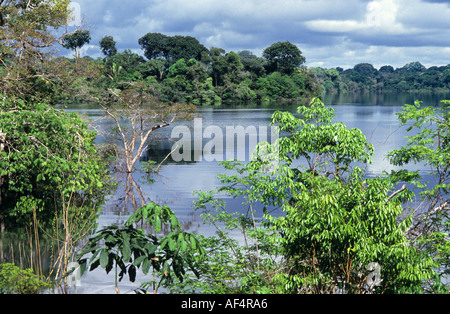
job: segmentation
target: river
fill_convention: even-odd
[[[326,106],[332,107],[335,112],[335,122],[343,122],[348,128],[360,128],[368,139],[376,147],[372,165],[367,165],[366,172],[368,176],[375,176],[384,171],[389,171],[396,168],[387,162],[386,156],[389,151],[401,147],[406,143],[405,136],[409,135],[405,127],[400,127],[396,114],[401,110],[404,104],[413,104],[415,100],[422,100],[424,105],[436,106],[441,99],[450,99],[450,95],[416,94],[366,94],[362,95],[326,95],[323,100]],[[204,154],[200,161],[177,161],[171,157],[167,158],[157,175],[153,184],[145,184],[140,173],[135,173],[134,177],[141,187],[147,199],[160,204],[166,204],[173,209],[186,231],[206,235],[212,235],[215,231],[212,227],[203,224],[198,212],[193,210],[192,203],[195,199],[193,192],[199,190],[205,191],[213,189],[221,184],[216,176],[225,170],[215,160],[211,161]],[[272,113],[276,110],[284,110],[296,113],[297,106],[291,106],[247,107],[243,106],[229,107],[203,107],[199,109],[202,132],[212,127],[226,134],[226,127],[251,127],[260,132],[262,126],[268,126]],[[114,279],[112,275],[105,275],[103,270],[88,273],[82,277],[77,288],[77,292],[88,293],[114,293]],[[110,203],[105,206],[99,220],[99,227],[111,224],[120,224],[124,222],[130,213]],[[161,140],[155,142],[147,154],[143,156],[143,160],[154,160],[158,162],[162,161],[173,148],[174,142]],[[77,106],[67,109],[77,111],[93,118],[97,117],[102,113],[98,110],[84,106]],[[124,292],[130,292],[138,286],[125,280],[119,284],[119,291]],[[171,137],[174,128],[181,123],[161,131],[161,138]],[[233,200],[228,200],[230,207],[236,210],[240,205]],[[212,139],[211,135],[204,134],[203,145]],[[427,170],[421,165],[414,165],[420,170],[425,174]],[[248,160],[248,151],[245,156],[239,155],[237,159]],[[225,145],[224,152],[230,148]],[[262,212],[256,214],[261,217]],[[144,279],[137,277],[140,281]]]
[[[415,100],[423,100],[425,105],[437,105],[441,99],[450,99],[450,95],[441,95],[425,94],[421,95],[407,94],[399,94],[375,95],[368,94],[364,95],[324,96],[324,104],[333,108],[335,112],[335,122],[343,122],[348,128],[360,128],[368,139],[375,147],[375,154],[373,158],[373,164],[367,166],[367,174],[371,176],[379,175],[382,171],[389,171],[395,168],[385,159],[388,152],[405,144],[406,128],[400,127],[396,115],[406,103],[413,104]],[[208,161],[211,156],[203,155],[202,160],[194,161],[185,160],[180,162],[169,156],[155,177],[155,182],[151,184],[145,183],[141,173],[134,173],[134,177],[142,189],[147,199],[160,204],[166,204],[174,211],[186,231],[206,235],[212,235],[215,230],[211,227],[203,224],[198,212],[193,211],[192,202],[195,198],[193,192],[198,190],[207,191],[219,186],[217,175],[223,172],[222,166],[216,161]],[[263,107],[200,107],[199,111],[202,133],[210,126],[215,130],[222,130],[225,135],[227,127],[254,127],[259,131],[268,126],[272,113],[276,110],[285,110],[295,113],[297,106],[279,107],[275,106]],[[103,269],[85,274],[78,283],[76,293],[114,293],[114,274],[106,275]],[[115,200],[121,195],[113,195],[110,202],[105,205],[99,220],[99,228],[111,224],[121,224],[128,218],[130,211],[115,205]],[[173,148],[173,141],[161,140],[155,142],[147,154],[143,156],[143,160],[151,159],[158,162],[162,161]],[[79,112],[93,119],[98,118],[102,113],[100,109],[84,105],[69,106],[66,110]],[[127,293],[138,287],[139,283],[130,283],[125,279],[119,284],[120,293]],[[183,121],[163,130],[159,134],[162,138],[170,137],[175,127],[183,125]],[[239,157],[248,161],[248,155]],[[426,171],[420,165],[416,165],[422,171]],[[138,276],[138,282],[146,279]],[[229,147],[225,145],[224,154]],[[207,137],[202,144],[209,141]],[[237,204],[230,203],[232,207]],[[98,138],[98,143],[103,140]],[[256,213],[261,216],[262,212]],[[118,194],[123,190],[119,189]]]

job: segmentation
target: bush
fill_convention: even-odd
[[[42,292],[47,289],[51,288],[51,284],[41,279],[36,275],[34,273],[32,269],[28,269],[22,270],[18,267],[10,263],[0,264],[0,294],[38,294]]]

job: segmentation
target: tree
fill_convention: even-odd
[[[140,38],[138,42],[144,50],[144,56],[150,60],[161,58],[168,59],[168,36],[160,33],[148,33]]]
[[[168,45],[169,46],[168,57],[171,63],[173,63],[182,58],[186,60],[195,59],[200,60],[202,56],[202,53],[208,51],[196,38],[189,36],[173,36],[169,38]]]
[[[227,66],[225,58],[224,59],[225,54],[225,50],[221,48],[213,47],[211,47],[210,50],[209,55],[211,59],[212,63],[212,75],[214,80],[214,84],[215,86],[222,85],[223,81],[222,77],[226,72]]]
[[[173,65],[169,67],[167,75],[169,77],[175,77],[179,75],[185,75],[188,73],[189,69],[189,68],[184,58],[180,58],[182,59],[177,60]]]
[[[263,51],[263,56],[267,62],[267,67],[270,72],[278,71],[284,74],[289,74],[293,72],[296,68],[303,64],[306,60],[302,53],[297,46],[287,41],[274,43]]]
[[[91,39],[90,32],[86,30],[83,31],[79,30],[72,34],[68,34],[64,36],[63,41],[63,47],[73,50],[76,58],[80,58],[80,50],[85,44],[89,43]]]
[[[117,53],[116,42],[113,38],[112,36],[105,36],[99,42],[101,50],[106,57],[109,57],[114,55]]]
[[[362,75],[362,76],[373,77],[377,74],[377,70],[371,64],[367,63],[361,63],[354,66],[354,71],[355,71]]]
[[[426,70],[425,66],[423,66],[420,62],[416,61],[415,62],[411,62],[405,65],[400,69],[403,70],[407,72],[418,73],[416,72],[421,72]]]
[[[450,211],[450,200],[448,196],[448,186],[450,179],[450,101],[444,100],[439,107],[423,106],[417,100],[414,105],[405,105],[402,111],[397,114],[401,125],[408,126],[407,131],[414,131],[414,135],[408,136],[408,142],[406,146],[396,149],[389,153],[390,162],[397,166],[403,166],[412,163],[423,163],[432,179],[430,182],[420,183],[421,176],[419,172],[411,172],[404,169],[394,174],[404,181],[412,183],[422,190],[420,194],[423,202],[419,212],[418,208],[410,209],[416,213],[413,225],[408,229],[410,236],[417,238],[416,243],[420,248],[425,249],[435,258],[438,264],[439,280],[448,274],[450,265],[448,257],[450,252],[449,242],[450,226],[448,222]]]
[[[43,242],[43,236],[53,245],[51,274],[64,290],[68,264],[77,245],[94,227],[105,196],[109,191],[108,172],[94,143],[95,133],[89,130],[86,123],[76,114],[58,110],[44,103],[27,103],[19,99],[13,99],[0,95],[0,123],[4,134],[3,149],[0,153],[0,219],[1,229],[9,231],[25,230],[29,238],[30,250],[36,249],[32,265],[38,275],[43,275],[40,252],[38,244]]]
[[[41,0],[31,1],[17,0],[9,1],[0,1],[0,38],[2,38],[0,45],[0,92],[4,95],[13,95],[24,100],[33,100],[47,98],[51,95],[52,83],[60,81],[60,72],[48,71],[49,56],[55,52],[56,47],[67,33],[65,32],[60,36],[55,35],[56,31],[66,24],[69,14],[68,6],[69,0]]]
[[[140,72],[142,65],[146,63],[144,58],[128,49],[126,49],[121,53],[117,53],[107,58],[105,63],[107,71],[109,72],[109,76],[114,78],[114,82],[129,82],[138,81],[142,79],[144,75]],[[116,68],[121,67],[121,71],[113,73],[111,72],[114,68],[114,63]],[[109,82],[112,83],[112,81]]]
[[[171,64],[182,58],[186,60],[193,58],[197,60],[201,59],[203,53],[207,51],[205,47],[199,43],[197,39],[190,36],[168,36],[158,33],[148,33],[138,40],[138,41],[144,51],[145,56],[149,59],[165,58]]]
[[[138,69],[140,73],[142,73],[143,77],[145,78],[149,76],[155,76],[160,82],[163,80],[165,73],[167,69],[167,63],[165,60],[159,59],[151,59],[153,60],[149,60],[144,63],[140,64]]]
[[[319,99],[315,98],[308,107],[304,106],[298,107],[299,119],[289,112],[275,112],[271,121],[287,134],[274,144],[260,144],[255,151],[252,161],[246,164],[235,162],[224,163],[228,173],[220,176],[223,185],[215,191],[234,197],[241,197],[244,206],[249,206],[248,214],[229,221],[231,226],[251,226],[247,230],[254,242],[248,249],[244,257],[239,257],[237,250],[231,249],[237,259],[254,261],[246,263],[228,260],[240,274],[240,282],[244,287],[247,282],[258,292],[283,293],[387,293],[421,290],[424,282],[433,277],[435,264],[429,255],[417,249],[405,235],[412,221],[412,216],[399,221],[403,203],[411,199],[412,194],[405,186],[396,190],[397,178],[384,175],[374,178],[366,178],[362,169],[354,164],[370,162],[373,148],[359,129],[347,129],[342,123],[332,123],[334,109],[325,107]],[[212,194],[203,194],[201,204],[208,214],[207,204],[214,206],[222,201],[214,199]],[[253,215],[258,202],[264,209],[264,220],[260,222],[255,220]],[[269,208],[283,208],[284,215],[271,216]],[[223,267],[210,269],[213,276],[222,276]],[[226,217],[220,211],[216,217]]]
[[[114,89],[110,88],[107,95],[101,98],[96,99],[97,103],[104,109],[106,117],[111,118],[115,126],[112,132],[118,141],[121,142],[125,161],[125,172],[129,173],[133,172],[133,168],[136,163],[149,146],[150,137],[154,132],[161,128],[167,127],[177,119],[190,119],[196,111],[195,106],[176,103],[174,104],[166,104],[156,99],[151,90],[152,86],[143,81],[138,82],[123,82],[120,89]],[[104,102],[105,97],[115,99]]]
[[[379,72],[382,73],[392,73],[394,72],[394,68],[393,67],[389,65],[385,65],[385,66],[380,67]]]
[[[260,57],[255,56],[253,53],[247,50],[242,51],[238,52],[238,54],[244,67],[246,71],[248,71],[254,75],[256,77],[260,77],[264,75],[265,73],[265,68],[266,63],[264,59]]]

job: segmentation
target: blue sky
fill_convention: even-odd
[[[148,32],[157,32],[169,35],[193,36],[208,48],[219,47],[229,51],[249,50],[260,57],[263,50],[275,42],[288,40],[297,45],[305,57],[307,66],[336,67],[350,68],[359,63],[368,62],[378,68],[384,65],[399,67],[413,61],[418,61],[427,66],[450,64],[450,0],[297,0],[152,0],[148,1],[128,0],[76,0],[81,10],[83,27],[90,30],[92,38],[90,44],[83,47],[82,54],[94,57],[102,57],[98,43],[103,36],[110,35],[116,40],[119,51],[127,49],[143,54],[137,40]]]

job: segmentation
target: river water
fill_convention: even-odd
[[[443,99],[450,99],[450,95],[438,95],[426,94],[422,95],[406,94],[372,95],[359,95],[327,96],[323,99],[326,106],[332,107],[335,112],[335,122],[343,122],[348,128],[360,128],[375,148],[375,154],[373,158],[373,164],[368,166],[366,170],[368,175],[376,175],[395,168],[385,159],[388,152],[405,144],[406,128],[400,127],[396,115],[404,104],[413,104],[415,100],[423,100],[424,104],[433,106]],[[217,161],[209,161],[210,156],[204,155],[199,161],[177,161],[169,156],[160,169],[153,184],[145,183],[142,174],[138,172],[133,174],[136,182],[138,182],[147,199],[160,204],[166,204],[174,211],[186,231],[211,236],[215,231],[211,226],[203,225],[199,213],[194,211],[192,203],[195,199],[193,192],[198,190],[207,191],[219,186],[217,175],[225,171]],[[285,110],[295,113],[297,106],[239,107],[203,107],[199,109],[202,132],[208,128],[226,133],[226,127],[253,127],[259,132],[269,125],[271,116],[275,110]],[[77,284],[76,293],[114,293],[114,274],[106,275],[102,269],[85,274]],[[104,208],[99,219],[99,228],[111,224],[121,224],[127,219],[131,212],[116,205],[115,200],[121,195],[113,195]],[[174,142],[162,139],[154,143],[149,151],[142,159],[161,162],[173,148]],[[93,119],[100,117],[102,112],[90,105],[69,106],[66,110],[79,112]],[[140,284],[128,282],[125,277],[118,287],[121,293],[131,292]],[[174,128],[184,124],[180,122],[159,132],[160,138],[171,137]],[[211,141],[211,137],[205,136],[203,144]],[[237,156],[242,160],[248,160],[248,152],[245,156]],[[138,276],[138,282],[150,279]],[[224,153],[231,148],[225,144]],[[416,165],[422,172],[427,170]],[[238,205],[230,200],[231,206]],[[106,125],[98,124],[99,129]],[[259,217],[263,212],[257,212]],[[102,138],[96,140],[101,143]]]
[[[436,106],[441,99],[450,99],[450,95],[416,94],[367,94],[363,95],[335,95],[325,96],[323,100],[326,106],[332,107],[335,112],[335,122],[343,122],[348,128],[359,128],[376,148],[372,164],[367,166],[366,172],[371,177],[395,168],[385,159],[388,152],[406,144],[405,136],[409,135],[405,127],[400,127],[396,114],[404,104],[413,104],[415,100],[422,100],[424,105]],[[192,203],[196,198],[193,192],[211,190],[220,185],[217,175],[225,171],[216,160],[210,161],[211,157],[204,153],[199,160],[175,160],[170,156],[166,159],[156,176],[153,184],[146,183],[141,173],[132,174],[142,189],[147,200],[167,205],[175,212],[185,231],[211,236],[215,231],[211,226],[203,224],[198,212],[194,211]],[[252,127],[261,135],[270,122],[271,116],[275,110],[283,110],[296,113],[297,105],[279,107],[275,106],[261,107],[254,106],[218,107],[203,107],[199,109],[201,125],[197,124],[197,130],[215,130],[216,134],[222,130],[225,135],[227,127],[241,127],[245,128]],[[88,293],[114,293],[114,275],[106,275],[103,270],[87,273],[78,283],[77,292]],[[160,162],[174,149],[174,141],[180,140],[181,134],[174,138],[173,130],[185,122],[181,122],[161,131],[159,135],[162,139],[154,142],[147,154],[140,160],[152,160]],[[121,195],[113,195],[110,203],[106,204],[99,220],[99,227],[112,224],[122,224],[131,213],[115,205],[115,199]],[[68,107],[92,118],[97,118],[102,111],[87,106]],[[119,285],[119,290],[123,293],[129,292],[138,287],[138,284],[128,282],[125,278]],[[245,161],[249,161],[247,140],[246,151],[239,153],[236,149],[236,158]],[[203,133],[202,147],[213,139],[212,135]],[[240,205],[234,200],[228,200],[230,208],[236,210]],[[427,169],[420,165],[410,166],[418,169],[425,174]],[[224,156],[230,147],[224,144]],[[138,277],[138,281],[144,281],[144,277]],[[261,210],[256,216],[263,215]],[[163,139],[172,137],[172,141]]]

